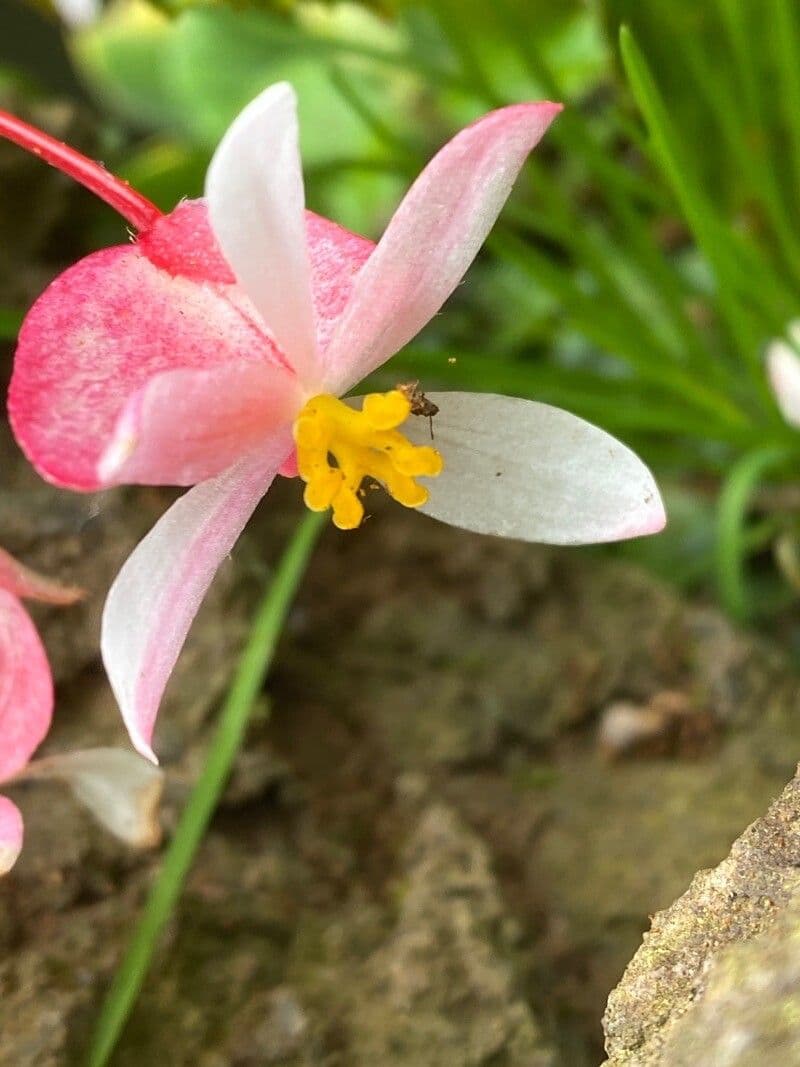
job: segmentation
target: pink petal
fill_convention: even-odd
[[[304,219],[304,193],[299,153],[296,96],[288,83],[278,83],[265,90],[238,115],[219,143],[208,170],[205,189],[211,227],[240,284],[287,355],[300,379],[311,386],[321,378],[316,348],[309,262],[306,247]]]
[[[33,623],[20,602],[14,595],[4,590],[0,590],[0,781],[5,781],[26,765],[32,754],[44,738],[49,728],[53,707],[53,688],[51,674],[45,651]]]
[[[101,648],[108,675],[134,746],[143,755],[155,762],[151,744],[159,703],[193,619],[221,561],[228,555],[247,521],[293,446],[289,432],[276,436],[267,446],[214,479],[197,485],[173,505],[131,555],[112,586],[104,609]]]
[[[235,285],[235,279],[214,238],[204,201],[185,201],[141,235],[135,245],[110,248],[86,258],[57,278],[31,309],[21,330],[9,398],[9,411],[16,436],[31,461],[46,479],[74,489],[91,490],[102,487],[97,466],[115,439],[127,405],[154,375],[174,370],[204,370],[235,365],[285,366],[285,362],[251,303]],[[350,296],[354,278],[374,245],[318,216],[306,212],[306,233],[320,348],[326,344],[334,322]],[[177,469],[161,468],[156,480],[179,485],[187,472],[176,448]],[[199,431],[205,414],[200,408],[193,413],[192,432]],[[175,418],[175,444],[187,429]],[[219,433],[212,414],[209,436]]]
[[[20,853],[22,847],[24,830],[22,817],[17,807],[7,798],[0,794],[0,876],[5,875],[14,865]]]
[[[349,231],[324,217],[306,211],[306,232],[310,262],[312,290],[316,321],[317,345],[320,352],[324,353],[333,334],[336,324],[352,294],[357,275],[375,247],[373,242]]]
[[[205,282],[223,286],[235,286],[235,277],[214,236],[208,218],[208,208],[203,199],[181,201],[172,212],[162,217],[150,229],[140,233],[136,245],[155,266],[174,276],[178,276],[201,283]]]
[[[233,287],[199,284],[156,267],[135,246],[113,247],[89,256],[58,277],[33,306],[21,329],[9,397],[9,413],[19,444],[42,475],[59,485],[87,491],[101,487],[96,468],[114,433],[117,421],[128,399],[156,374],[177,368],[201,370],[244,363],[280,364],[280,356],[250,307]],[[194,421],[202,421],[204,412],[198,410]],[[164,482],[174,479],[164,470]],[[176,424],[176,438],[184,431]]]
[[[72,586],[67,586],[38,574],[15,559],[0,547],[0,588],[19,597],[38,600],[59,605],[68,605],[76,602],[84,595],[83,590]]]
[[[316,323],[318,348],[324,352],[336,321],[350,297],[356,275],[375,247],[374,242],[353,233],[324,217],[307,210],[305,214],[305,236],[310,269],[312,294]],[[154,264],[172,274],[200,282],[211,282],[217,285],[234,285],[236,280],[211,230],[206,202],[202,200],[183,201],[170,215],[164,217],[151,229],[139,237],[138,246]],[[268,256],[268,248],[259,251],[262,261]]]
[[[114,436],[99,463],[99,474],[104,484],[171,484],[189,486],[220,474],[247,452],[251,452],[279,428],[290,424],[301,404],[297,379],[283,368],[265,364],[241,363],[204,370],[173,370],[155,376],[129,400],[117,422]]]
[[[326,391],[343,393],[408,343],[435,314],[457,286],[485,240],[507,198],[525,159],[561,109],[560,105],[546,102],[511,106],[491,113],[463,130],[440,151],[419,176],[395,214],[372,256],[359,274],[355,291],[343,314],[326,354]]]

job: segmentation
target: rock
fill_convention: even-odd
[[[714,869],[697,873],[688,891],[664,911],[654,916],[650,931],[610,997],[604,1018],[609,1066],[690,1063],[679,1056],[703,1032],[699,1021],[731,995],[731,975],[743,976],[749,959],[754,968],[737,995],[745,999],[751,994],[750,1024],[757,1028],[760,1009],[765,1006],[768,1013],[778,1011],[786,972],[785,954],[775,946],[784,935],[779,931],[766,939],[759,938],[786,912],[796,909],[800,883],[800,778],[795,777],[763,817],[754,822],[732,846],[729,856]],[[775,1063],[800,1062],[800,1027],[789,1027],[797,1059],[775,1059]],[[705,1052],[692,1062],[725,1063]],[[723,955],[729,946],[748,944],[748,950]],[[746,1040],[755,1048],[761,1037],[751,1031]],[[725,1038],[717,1026],[717,1041],[725,1048]],[[780,921],[798,924],[796,916]],[[729,1060],[742,1065],[756,1060]],[[672,1060],[668,1048],[677,1049]],[[757,981],[761,971],[765,982]]]
[[[760,1067],[773,1064],[788,1067],[800,1064],[800,898],[794,897],[774,924],[752,941],[722,949],[710,964],[705,979],[705,989],[694,1007],[676,1021],[667,1038],[659,1062],[666,1067],[694,1067],[699,1063],[712,1064],[716,1067]]]
[[[450,809],[437,805],[425,810],[405,850],[399,873],[397,922],[389,937],[360,970],[351,1022],[356,1063],[395,1067],[479,1067],[501,1062],[509,1067],[552,1067],[554,1059],[521,993],[511,958],[511,946],[505,942],[504,910],[485,845],[463,827]]]

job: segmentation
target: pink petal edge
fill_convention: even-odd
[[[527,157],[562,108],[559,104],[545,102],[515,105],[489,113],[459,133],[441,149],[416,180],[395,213],[377,247],[357,277],[356,284],[325,355],[326,371],[325,390],[342,394],[401,349],[436,314],[463,277],[494,224]]]
[[[85,594],[83,590],[74,586],[68,586],[38,574],[17,560],[0,547],[0,588],[21,598],[31,599],[64,606],[70,605],[81,599]]]
[[[7,780],[27,764],[31,756],[46,735],[51,722],[53,707],[53,682],[46,653],[32,621],[16,596],[4,590],[0,590],[0,782]]]
[[[234,288],[199,284],[155,267],[136,245],[110,248],[87,257],[59,276],[35,303],[21,328],[9,394],[9,414],[17,441],[43,477],[68,488],[91,491],[101,487],[97,474],[98,464],[114,433],[116,423],[128,399],[155,375],[172,369],[203,370],[241,364],[281,364],[281,356],[252,311]],[[176,425],[176,437],[186,429]],[[194,421],[202,421],[202,410]]]
[[[21,329],[9,395],[9,416],[19,445],[42,476],[55,484],[85,492],[103,488],[99,467],[125,420],[125,408],[153,377],[171,371],[211,371],[254,366],[289,369],[253,306],[238,287],[210,229],[205,202],[185,201],[141,235],[134,245],[109,248],[85,258],[58,277],[34,304]],[[373,244],[308,211],[305,220],[319,346],[323,349],[352,290],[354,278],[373,248]],[[188,427],[175,418],[172,444],[177,447],[182,437],[203,429],[204,411],[197,410]],[[167,484],[179,479],[166,465],[159,475]],[[240,455],[246,452],[250,444],[245,438]],[[105,469],[113,469],[113,451]]]
[[[238,364],[201,371],[175,370],[156,375],[128,401],[117,422],[113,437],[98,463],[98,478],[105,484],[166,484],[190,486],[216,476],[239,460],[243,454],[254,451],[275,432],[291,423],[301,403],[297,379],[284,368],[265,364]]]
[[[127,560],[111,588],[103,613],[101,649],[108,676],[134,746],[144,757],[157,762],[151,745],[160,700],[190,627],[216,571],[233,546],[262,496],[266,493],[276,473],[293,447],[289,432],[279,434],[255,456],[247,457],[214,479],[202,483],[187,492],[165,514]]]

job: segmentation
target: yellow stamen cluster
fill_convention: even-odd
[[[397,429],[411,413],[411,402],[398,389],[382,394],[372,394],[365,397],[360,412],[330,394],[319,395],[308,401],[295,422],[294,428],[299,474],[306,483],[304,501],[311,511],[323,511],[332,506],[334,524],[341,529],[356,529],[364,516],[362,483],[366,478],[378,481],[395,500],[407,507],[419,507],[428,499],[428,491],[414,480],[417,476],[437,476],[443,468],[442,456],[433,448],[413,445]]]

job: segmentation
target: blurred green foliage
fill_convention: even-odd
[[[569,105],[535,155],[485,252],[442,316],[392,365],[391,376],[417,374],[425,385],[495,390],[556,402],[606,427],[642,452],[666,486],[672,521],[666,536],[627,549],[679,583],[694,587],[716,570],[721,597],[736,616],[771,611],[789,597],[796,567],[779,582],[769,552],[779,542],[783,560],[792,557],[800,529],[785,489],[797,477],[800,437],[780,419],[765,379],[763,349],[797,314],[800,267],[800,11],[792,0],[610,0],[588,4],[573,0],[388,0],[382,3],[114,0],[96,24],[67,35],[75,71],[94,102],[107,161],[165,208],[200,192],[207,161],[219,136],[242,105],[271,81],[287,78],[298,88],[309,205],[356,230],[377,236],[412,176],[456,128],[493,106],[548,95]],[[118,240],[105,213],[98,210],[94,241]],[[745,583],[747,561],[757,564]],[[28,64],[24,76],[41,78]]]

